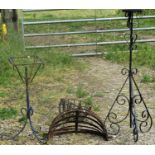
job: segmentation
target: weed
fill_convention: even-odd
[[[86,107],[92,107],[93,105],[93,100],[92,96],[88,96],[84,101]]]
[[[78,98],[82,98],[87,96],[88,94],[89,93],[85,90],[84,89],[82,85],[80,84],[79,84],[76,91],[76,95]]]
[[[94,105],[93,108],[93,110],[97,112],[100,111],[100,107],[96,105]]]

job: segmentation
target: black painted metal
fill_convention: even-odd
[[[28,122],[30,126],[30,128],[32,131],[32,133],[37,140],[42,144],[45,144],[47,141],[48,140],[46,136],[44,137],[34,128],[33,123],[31,118],[34,112],[30,102],[29,89],[29,85],[33,80],[39,70],[43,65],[43,62],[37,57],[36,56],[34,57],[26,56],[28,57],[13,57],[9,58],[9,61],[17,71],[22,81],[25,85],[26,99],[26,108],[22,108],[21,111],[21,115],[22,113],[23,118],[25,118],[23,125],[23,126],[16,134],[12,136],[12,139],[16,139],[24,130],[27,124]],[[22,67],[23,70],[22,71],[18,68]],[[18,62],[19,59],[22,62]],[[24,72],[24,74],[21,73]],[[26,62],[23,62],[24,61]],[[29,61],[31,62],[28,62]]]
[[[135,67],[134,69],[132,63],[133,62],[132,57],[132,52],[137,48],[136,44],[137,34],[134,33],[133,28],[134,23],[133,22],[133,14],[136,13],[140,13],[143,11],[141,10],[122,10],[125,12],[125,16],[128,17],[127,23],[127,27],[128,27],[130,32],[129,36],[129,40],[128,38],[125,39],[130,41],[129,42],[129,68],[123,68],[121,72],[123,76],[124,75],[128,75],[116,98],[113,103],[105,120],[105,123],[109,126],[110,132],[109,130],[109,134],[118,134],[120,131],[120,126],[119,124],[125,120],[129,115],[130,128],[132,128],[133,132],[134,141],[136,142],[138,141],[139,133],[140,132],[142,133],[147,132],[151,129],[152,125],[152,118],[149,112],[145,102],[134,78],[134,75],[136,75],[138,71]],[[118,116],[117,107],[115,110],[116,105],[123,107],[128,107],[124,117],[122,112],[122,116]],[[129,83],[129,96],[125,95],[123,92],[123,90],[128,81]],[[138,111],[138,115],[137,113],[138,109],[137,111],[138,106],[142,106],[143,103],[143,110],[139,109],[141,110],[141,115]],[[127,36],[126,34],[125,37]]]
[[[50,126],[48,134],[48,138],[52,138],[55,134],[56,135],[71,133],[88,133],[98,135],[102,137],[103,137],[104,140],[108,140],[108,136],[106,128],[104,124],[98,116],[93,112],[92,113],[91,107],[89,107],[81,106],[81,102],[79,102],[77,106],[75,103],[75,100],[67,99],[61,99],[59,105],[59,114],[55,117]]]

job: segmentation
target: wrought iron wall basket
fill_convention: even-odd
[[[75,100],[65,99],[61,99],[60,103],[59,104],[59,114],[55,117],[50,126],[48,134],[48,138],[52,138],[55,135],[59,135],[69,133],[86,133],[98,135],[102,137],[103,137],[104,140],[108,140],[108,136],[106,128],[104,124],[100,118],[91,110],[91,107],[89,107],[81,106],[81,102],[78,103],[78,105],[74,104]]]

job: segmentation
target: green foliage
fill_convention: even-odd
[[[17,110],[14,108],[0,108],[0,120],[4,120],[14,118],[17,116]]]

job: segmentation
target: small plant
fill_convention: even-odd
[[[84,101],[86,107],[91,107],[93,111],[97,111],[95,112],[100,111],[100,107],[98,105],[94,104],[93,103],[93,97],[92,96],[88,96]]]
[[[88,92],[87,91],[83,89],[82,85],[80,84],[77,88],[76,92],[76,96],[79,98],[82,98],[88,95]]]
[[[89,96],[84,100],[85,106],[90,107],[94,106],[93,105],[93,100],[92,96]]]
[[[0,120],[4,120],[14,118],[17,116],[17,110],[14,108],[0,108]]]
[[[100,111],[100,107],[96,105],[93,107],[93,110],[97,112]]]

